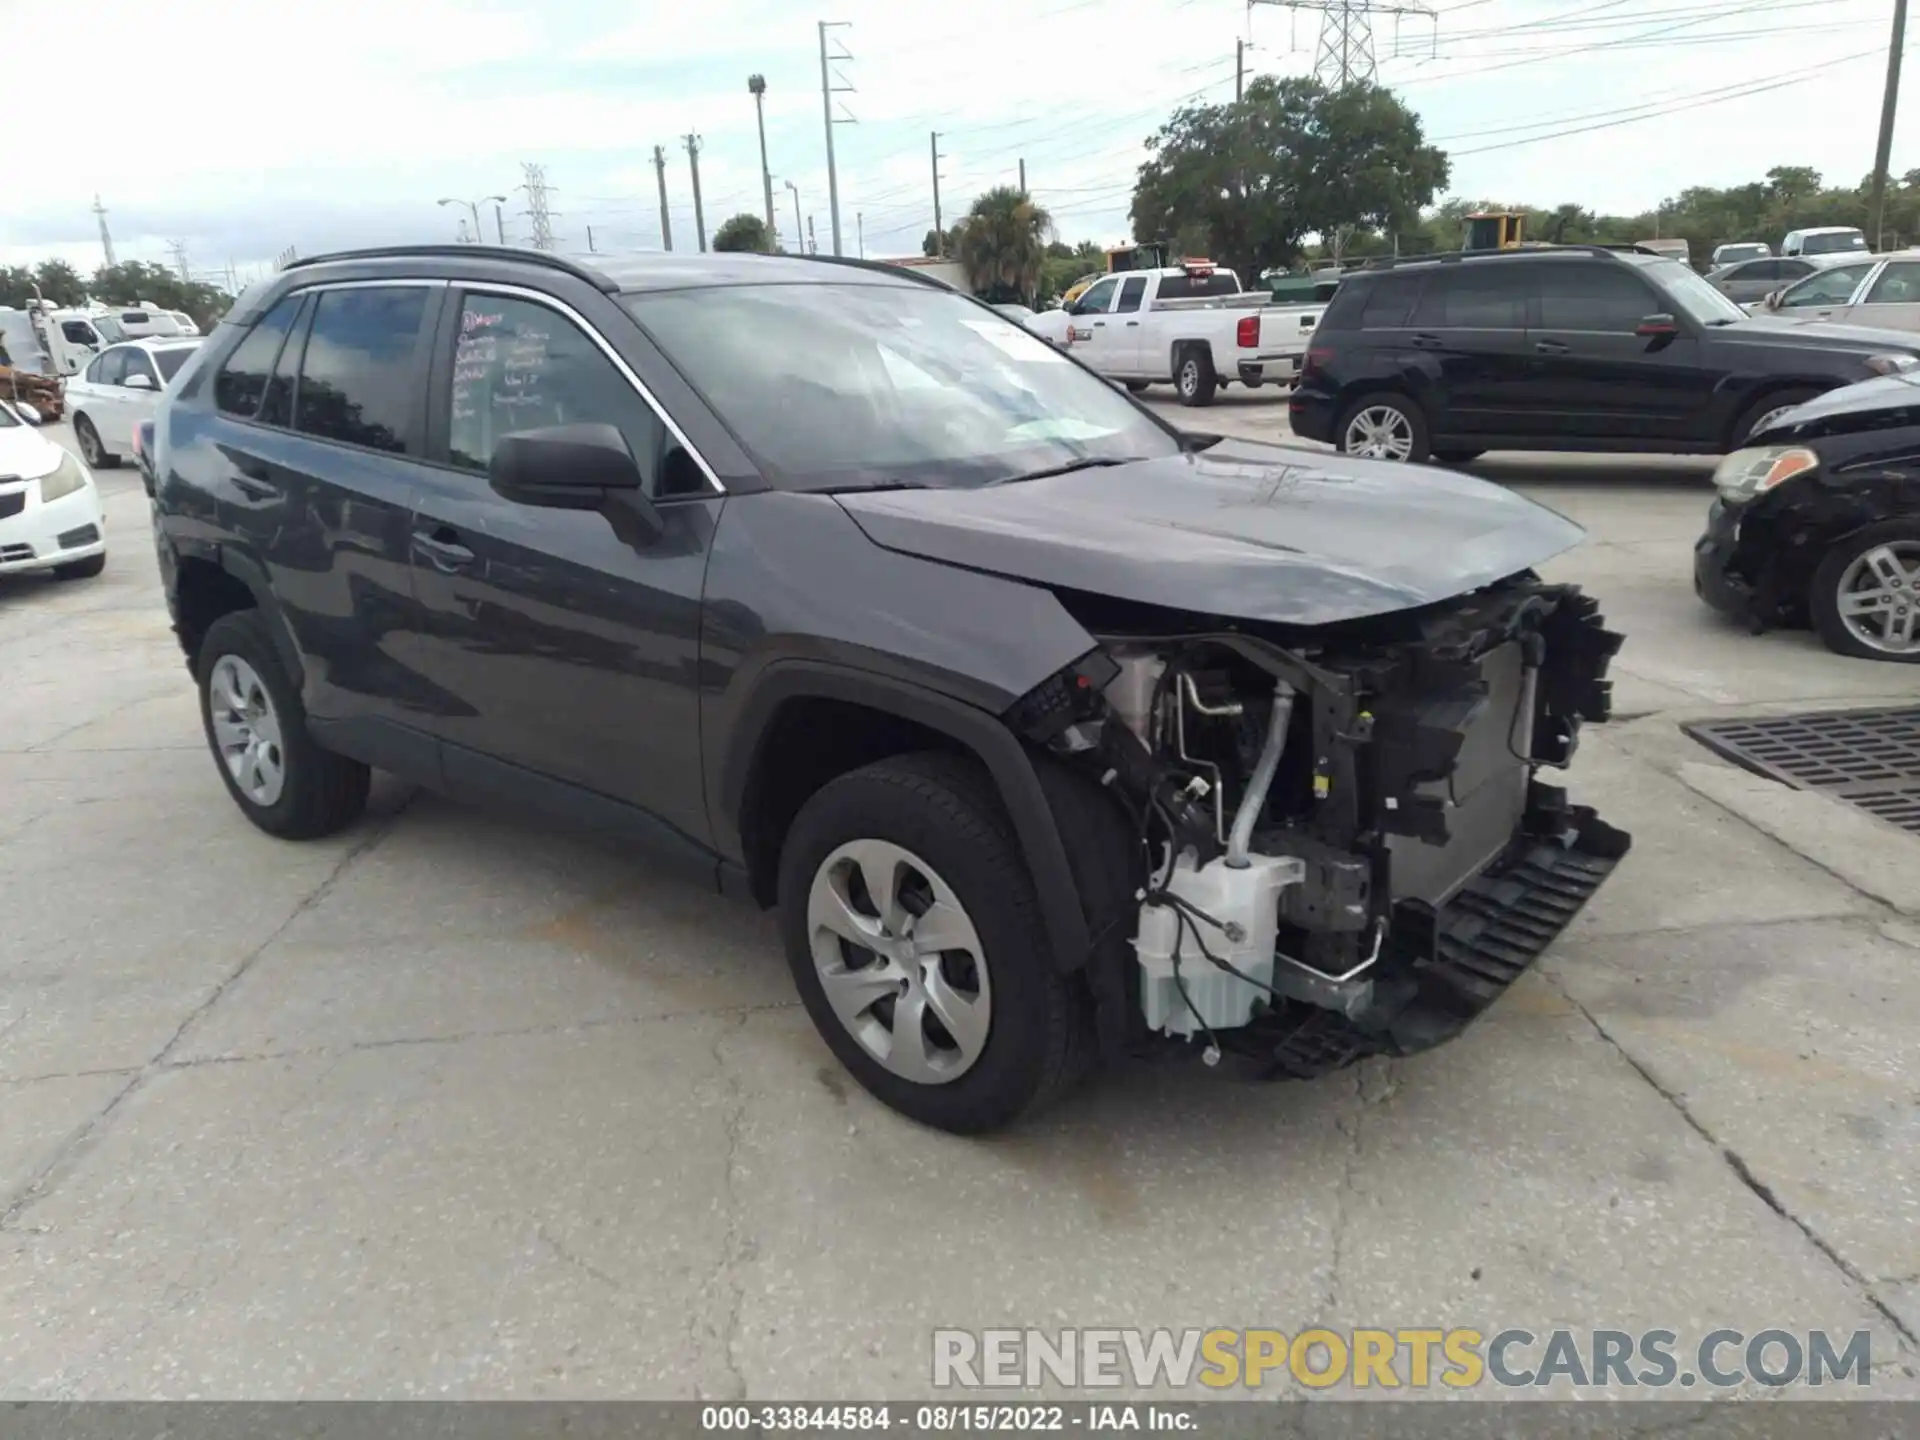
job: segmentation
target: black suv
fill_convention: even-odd
[[[1777,414],[1828,389],[1915,366],[1920,344],[1912,334],[1751,318],[1692,269],[1649,253],[1596,247],[1548,247],[1400,262],[1347,274],[1314,334],[1289,406],[1293,432],[1369,458],[1462,463],[1492,449],[1716,454],[1731,451]]]
[[[326,835],[357,818],[373,766],[457,795],[510,802],[594,826],[702,883],[779,907],[792,974],[821,1035],[865,1086],[904,1113],[959,1131],[1003,1124],[1098,1060],[1165,1049],[1299,1077],[1436,1044],[1462,1027],[1526,968],[1609,873],[1627,840],[1535,775],[1570,758],[1581,721],[1605,718],[1614,635],[1576,587],[1541,583],[1530,568],[1579,541],[1572,522],[1480,480],[1181,434],[1064,354],[978,302],[884,265],[756,256],[651,257],[606,274],[538,253],[459,245],[302,260],[241,298],[167,396],[154,434],[155,528],[168,606],[197,684],[217,772],[249,820],[287,839]]]

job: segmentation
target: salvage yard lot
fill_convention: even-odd
[[[1678,718],[1920,698],[1920,669],[1838,659],[1805,635],[1746,636],[1695,602],[1687,569],[1711,464],[1664,459],[1494,456],[1476,467],[1586,524],[1591,539],[1548,573],[1587,586],[1629,640],[1614,669],[1619,723],[1586,731],[1570,784],[1636,838],[1634,852],[1545,962],[1456,1044],[1305,1085],[1250,1087],[1175,1068],[1109,1075],[1013,1134],[972,1142],[917,1128],[868,1099],[837,1066],[797,1005],[769,918],[658,877],[575,836],[384,787],[364,822],[336,840],[290,847],[255,832],[221,791],[162,607],[141,490],[131,471],[103,471],[112,551],[104,578],[0,584],[0,1381],[4,1397],[916,1397],[929,1393],[932,1328],[1004,1325],[1573,1327],[1873,1331],[1874,1394],[1919,1396],[1920,1202],[1911,1158],[1920,1148],[1920,840],[1734,772],[1678,733]],[[1273,439],[1284,430],[1284,398],[1231,390],[1211,412],[1153,403],[1181,422]]]

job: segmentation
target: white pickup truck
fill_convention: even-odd
[[[1269,382],[1292,383],[1324,305],[1275,305],[1266,292],[1243,292],[1235,272],[1190,260],[1181,266],[1117,273],[1101,278],[1068,307],[1044,312],[1026,320],[1028,328],[1063,347],[1092,368],[1139,391],[1154,383],[1173,383],[1184,405],[1209,405],[1218,386],[1237,380],[1251,388]]]

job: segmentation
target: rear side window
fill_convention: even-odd
[[[254,327],[235,349],[218,372],[214,384],[215,405],[223,412],[249,419],[256,413],[267,384],[269,373],[301,303],[299,295],[281,299]]]
[[[1419,296],[1421,276],[1417,274],[1388,274],[1357,290],[1363,302],[1359,317],[1360,328],[1368,330],[1405,328]]]
[[[1416,328],[1518,329],[1524,327],[1525,297],[1533,267],[1505,261],[1436,271],[1429,275],[1411,322]]]
[[[295,429],[312,436],[394,453],[405,453],[415,378],[417,348],[429,291],[420,285],[326,290],[318,296],[304,349],[295,404]]]
[[[1908,261],[1892,261],[1887,264],[1869,291],[1863,304],[1910,304],[1920,300],[1920,262]]]
[[[95,364],[96,373],[91,373],[90,378],[95,383],[110,385],[121,385],[125,377],[129,352],[126,348],[116,348],[105,351]]]
[[[171,380],[194,352],[193,348],[180,347],[155,352],[152,357],[159,369],[163,382]]]
[[[1808,262],[1801,260],[1788,259],[1775,262],[1778,267],[1778,277],[1784,279],[1795,279],[1803,277],[1811,272],[1814,267]]]
[[[1663,308],[1650,290],[1638,279],[1620,266],[1557,263],[1539,266],[1541,328],[1548,330],[1625,333],[1634,331],[1641,320]]]
[[[291,428],[293,421],[293,401],[296,377],[314,309],[314,301],[310,296],[300,310],[287,342],[281,349],[269,380],[256,418],[262,423]]]
[[[1164,300],[1227,296],[1239,293],[1239,286],[1234,276],[1217,272],[1209,276],[1198,277],[1185,274],[1161,277],[1157,291],[1157,299]]]

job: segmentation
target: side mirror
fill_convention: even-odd
[[[1763,309],[1774,310],[1779,309],[1784,293],[1784,289],[1776,289],[1765,296],[1762,302]]]
[[[1636,327],[1635,334],[1640,337],[1653,338],[1671,337],[1679,333],[1678,324],[1671,314],[1655,314],[1643,318]]]
[[[155,388],[152,378],[144,373],[135,373],[125,377],[122,383],[124,387],[140,390],[151,390]]]
[[[37,407],[23,401],[14,402],[13,407],[20,416],[24,420],[30,425],[38,426],[44,423],[42,415]]]
[[[489,466],[490,485],[505,499],[531,507],[596,511],[618,496],[624,509],[636,512],[655,535],[663,528],[656,510],[644,495],[642,473],[617,426],[599,423],[580,423],[511,433],[496,443]]]

